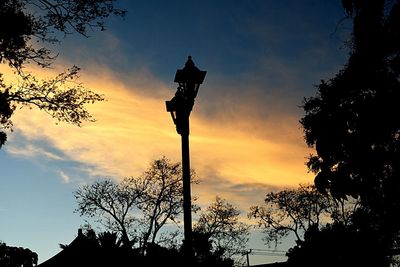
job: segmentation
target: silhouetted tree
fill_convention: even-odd
[[[81,84],[76,82],[77,75],[79,68],[75,66],[49,80],[41,80],[26,72],[25,64],[33,62],[42,67],[48,67],[56,60],[56,55],[45,46],[59,41],[61,36],[76,32],[87,37],[87,29],[99,28],[103,31],[105,19],[111,15],[123,16],[125,11],[115,8],[112,0],[96,0],[92,1],[80,0],[1,0],[0,5],[0,63],[7,63],[19,80],[20,84],[15,85],[4,80],[3,74],[0,72],[0,129],[4,130],[12,128],[11,116],[17,107],[34,106],[48,113],[58,120],[80,125],[82,121],[93,120],[85,108],[85,104],[103,100],[102,96],[84,88]],[[5,142],[8,136],[4,131],[0,131],[0,148]]]
[[[132,231],[134,227],[135,219],[131,213],[137,206],[141,200],[142,192],[137,188],[133,187],[130,178],[125,178],[119,184],[109,179],[98,181],[90,185],[85,185],[79,188],[74,194],[78,204],[78,208],[75,210],[82,216],[95,217],[106,229],[117,232],[121,234],[121,238],[125,246],[130,247],[133,245],[135,235]]]
[[[143,229],[143,246],[146,247],[148,242],[154,243],[158,234],[160,229],[169,221],[176,222],[178,216],[183,213],[183,199],[182,195],[183,189],[181,163],[173,163],[165,157],[161,158],[153,161],[147,171],[141,176],[132,180],[136,188],[141,188],[142,192],[142,200],[139,204],[138,207],[143,216],[141,223]],[[192,182],[196,182],[194,173],[192,170],[191,179]]]
[[[304,234],[308,229],[313,228],[319,229],[323,227],[328,223],[340,223],[344,225],[348,225],[354,212],[358,206],[358,201],[354,199],[344,200],[336,200],[328,194],[319,193],[313,185],[301,185],[297,188],[268,193],[266,196],[264,205],[251,206],[248,216],[251,219],[256,219],[258,226],[262,229],[265,235],[263,239],[268,244],[275,243],[275,245],[283,238],[290,234],[294,234],[297,243],[304,241]]]
[[[317,96],[306,99],[304,105],[305,115],[301,121],[304,128],[306,141],[309,146],[315,147],[317,154],[310,157],[308,167],[316,173],[315,185],[322,192],[329,191],[335,198],[344,199],[348,196],[360,197],[362,207],[357,212],[354,227],[359,230],[379,237],[376,241],[385,252],[382,257],[388,256],[392,247],[399,241],[400,219],[398,215],[400,211],[400,125],[398,108],[400,103],[400,1],[396,0],[342,0],[343,5],[348,16],[353,19],[353,33],[350,45],[350,56],[347,64],[335,77],[328,81],[322,81],[318,86]],[[367,217],[369,222],[362,222]]]
[[[183,211],[181,168],[180,163],[173,163],[165,157],[153,161],[148,170],[138,177],[133,177],[125,178],[118,183],[108,179],[98,181],[90,185],[85,185],[79,188],[74,194],[78,204],[77,212],[82,216],[96,217],[100,223],[104,225],[106,229],[120,233],[125,244],[132,246],[136,238],[140,238],[141,242],[140,246],[145,249],[148,243],[154,243],[157,239],[158,234],[161,228],[169,221],[176,222],[177,218]]]
[[[246,247],[248,239],[250,227],[239,220],[240,211],[226,200],[217,196],[215,200],[208,206],[206,210],[200,213],[199,218],[194,226],[194,231],[198,233],[202,237],[211,241],[213,247],[214,255],[219,253],[226,258],[230,258],[234,255],[241,254]]]
[[[4,243],[0,242],[0,266],[5,267],[32,267],[37,265],[38,257],[38,255],[30,250],[25,248],[17,247],[12,247],[8,246]]]

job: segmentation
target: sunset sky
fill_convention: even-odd
[[[17,110],[13,118],[14,131],[9,133],[9,140],[0,151],[1,182],[0,191],[0,239],[10,245],[27,247],[39,254],[40,263],[59,251],[58,243],[70,243],[77,233],[77,229],[86,222],[73,211],[77,206],[72,193],[80,186],[105,177],[117,180],[129,176],[138,176],[148,167],[151,161],[164,155],[174,161],[180,161],[180,138],[165,107],[165,101],[172,98],[177,86],[173,81],[176,70],[182,68],[189,54],[200,69],[207,70],[207,75],[197,97],[191,117],[190,149],[192,166],[202,182],[191,190],[198,198],[198,204],[205,208],[218,194],[241,209],[244,217],[251,205],[262,203],[265,193],[313,181],[313,177],[307,170],[305,163],[312,150],[305,145],[299,120],[303,114],[301,106],[304,97],[312,96],[320,79],[330,79],[346,62],[347,51],[344,44],[350,30],[347,22],[337,25],[344,16],[339,0],[286,0],[276,1],[268,0],[134,1],[120,0],[117,5],[128,10],[126,19],[110,18],[105,32],[90,32],[90,38],[75,35],[67,36],[60,44],[51,47],[60,54],[52,69],[30,68],[38,77],[51,77],[75,64],[82,68],[80,79],[88,88],[105,95],[107,100],[87,107],[97,120],[93,123],[85,123],[81,128],[63,123],[58,124],[43,112],[26,108]],[[254,236],[248,248],[262,248],[260,239]],[[9,68],[0,64],[0,71],[12,80]]]

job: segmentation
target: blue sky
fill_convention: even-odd
[[[175,70],[182,67],[190,54],[199,68],[208,71],[191,116],[191,161],[203,183],[193,189],[201,206],[205,206],[218,194],[242,209],[244,216],[250,205],[260,203],[267,192],[296,185],[301,182],[312,182],[313,178],[304,165],[306,158],[313,151],[306,147],[298,121],[302,115],[301,105],[303,97],[313,95],[319,81],[333,76],[346,61],[347,52],[343,43],[349,35],[349,22],[336,26],[344,15],[339,1],[288,1],[253,0],[223,1],[204,0],[200,1],[117,1],[118,6],[128,10],[126,19],[110,18],[106,32],[90,32],[90,39],[75,35],[67,37],[54,47],[60,56],[52,69],[45,70],[32,67],[32,72],[45,78],[75,64],[82,68],[81,79],[87,86],[105,94],[108,101],[88,107],[97,119],[96,123],[87,123],[80,128],[55,122],[39,112],[27,109],[17,110],[14,119],[14,132],[9,133],[9,141],[0,151],[1,182],[0,195],[0,239],[10,245],[27,247],[39,254],[40,262],[57,253],[59,243],[68,243],[76,236],[77,230],[85,221],[73,212],[76,206],[72,191],[103,176],[118,180],[122,177],[140,175],[152,160],[164,154],[176,162],[180,160],[180,141],[169,116],[165,111],[164,102],[173,96],[176,86],[173,82]],[[254,236],[249,244],[249,248],[262,246],[259,236]],[[257,261],[272,261],[276,259],[266,258]]]

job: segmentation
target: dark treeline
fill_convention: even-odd
[[[63,250],[52,258],[38,266],[43,267],[61,267],[74,266],[78,267],[91,266],[105,267],[108,266],[166,266],[177,267],[184,266],[183,259],[182,247],[177,248],[171,247],[167,248],[157,244],[153,243],[147,245],[145,255],[140,248],[128,248],[121,243],[117,233],[105,232],[97,234],[92,230],[87,230],[85,233],[80,230],[76,239],[72,241],[69,245],[62,245]],[[194,250],[197,255],[191,266],[219,266],[224,267],[233,266],[233,260],[221,257],[220,253],[210,252],[211,245],[209,239],[202,234],[196,233],[194,236]]]

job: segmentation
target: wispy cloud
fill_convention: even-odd
[[[61,171],[58,172],[58,173],[60,176],[63,183],[70,183],[71,179],[65,172]]]
[[[107,101],[89,106],[89,110],[96,118],[98,122],[85,124],[82,128],[64,124],[56,125],[54,121],[40,111],[27,109],[17,110],[13,118],[16,133],[23,135],[28,140],[44,140],[57,150],[62,152],[62,157],[28,143],[18,147],[9,146],[7,152],[13,155],[26,157],[43,156],[57,161],[64,157],[85,166],[91,177],[113,177],[117,179],[122,177],[139,175],[147,168],[150,161],[161,155],[165,155],[175,161],[180,161],[180,138],[165,108],[165,101],[174,95],[173,86],[164,84],[147,72],[143,72],[143,80],[140,73],[134,73],[136,82],[128,84],[122,81],[108,69],[93,65],[92,71],[83,73],[82,80],[86,86],[106,95]],[[288,186],[294,186],[301,182],[307,182],[311,180],[304,165],[305,159],[309,152],[303,141],[297,115],[281,107],[282,112],[260,113],[261,102],[257,102],[257,93],[236,99],[234,103],[215,104],[213,116],[209,116],[201,111],[208,108],[207,99],[210,94],[200,95],[191,117],[191,161],[199,176],[205,182],[199,188],[202,201],[209,201],[222,191],[231,200],[243,203],[243,207],[254,200],[256,196],[262,200],[267,190]],[[228,101],[219,93],[215,93],[213,103]],[[67,171],[58,172],[65,182],[70,181]],[[157,94],[144,94],[150,88]],[[249,90],[253,89],[258,84],[248,84]],[[271,99],[277,107],[279,99]]]
[[[56,154],[46,150],[44,148],[36,146],[37,145],[28,144],[24,144],[24,146],[16,146],[11,144],[11,145],[5,147],[6,151],[10,154],[14,156],[19,157],[30,158],[43,157],[49,160],[62,160],[64,159],[60,156]]]

